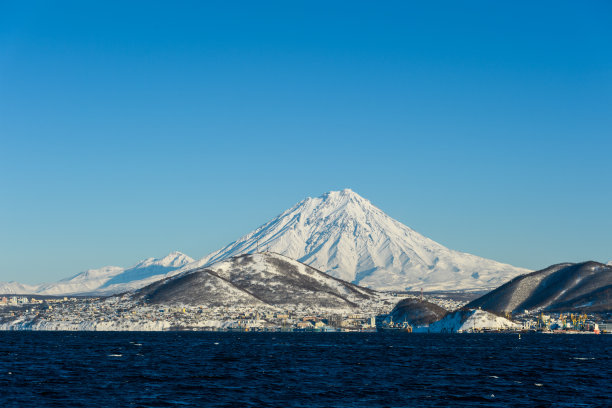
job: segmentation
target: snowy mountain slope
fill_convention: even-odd
[[[82,272],[72,277],[48,284],[43,284],[38,287],[35,293],[49,295],[55,295],[76,294],[94,291],[105,282],[118,274],[123,273],[123,268],[116,266],[107,266],[97,269],[93,269]]]
[[[27,285],[14,282],[0,282],[0,293],[32,294],[59,295],[80,293],[92,291],[114,276],[122,272],[125,269],[115,266],[107,266],[97,269],[91,269],[68,278],[52,283],[45,283],[37,285]]]
[[[336,277],[364,286],[385,290],[423,289],[430,290],[482,289],[495,288],[515,276],[529,271],[469,254],[451,250],[423,236],[392,218],[350,189],[340,191],[333,191],[316,198],[307,198],[269,222],[225,247],[183,268],[182,271],[209,265],[236,255],[264,250],[275,252],[300,261]]]
[[[34,293],[38,286],[36,285],[32,285],[22,284],[18,282],[13,281],[9,282],[0,282],[0,294],[27,294]]]
[[[96,294],[108,294],[117,293],[141,287],[153,281],[164,278],[168,274],[195,260],[179,252],[173,252],[162,258],[148,258],[127,269],[116,266],[108,266],[97,269],[88,270],[57,282],[38,285],[24,285],[14,282],[6,283],[0,282],[0,293],[40,294],[51,295]]]
[[[152,284],[136,292],[134,296],[151,303],[203,305],[210,306],[235,306],[240,304],[285,307],[293,306],[305,310],[312,308],[317,310],[326,309],[356,309],[365,301],[380,298],[377,293],[368,289],[359,287],[332,277],[306,265],[281,255],[267,252],[237,256],[204,268],[188,271]]]
[[[590,261],[577,264],[566,263],[551,266],[542,270],[517,277],[498,288],[469,303],[466,307],[471,308],[480,308],[495,312],[506,312],[521,313],[525,310],[557,310],[569,312],[573,311],[580,312],[584,311],[599,312],[612,310],[609,294],[612,289],[612,266]]]
[[[170,277],[182,272],[181,268],[195,261],[191,258],[179,252],[174,252],[166,257],[159,260],[154,258],[150,258],[145,260],[133,267],[128,269],[123,273],[108,281],[97,289],[94,293],[102,295],[110,295],[139,289],[159,280]],[[176,258],[172,259],[173,255]]]
[[[182,267],[187,264],[194,262],[194,259],[180,252],[175,251],[163,258],[158,259],[154,258],[145,259],[134,266],[125,270],[104,283],[100,288],[117,287],[121,284],[128,284],[135,281],[139,281],[166,274]]]

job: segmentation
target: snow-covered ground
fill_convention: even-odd
[[[40,321],[36,322],[26,321],[0,324],[0,330],[51,331],[161,331],[168,330],[171,326],[170,321],[146,321],[134,322],[124,321],[120,322],[108,321],[60,321]]]

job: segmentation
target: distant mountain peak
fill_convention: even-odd
[[[351,189],[349,188],[344,188],[346,189],[338,190],[333,190],[325,193],[320,196],[319,198],[328,199],[347,198],[351,198],[365,200],[364,198]]]
[[[128,269],[116,266],[107,266],[96,269],[90,269],[54,283],[35,285],[23,285],[16,283],[6,283],[0,282],[0,292],[13,293],[35,293],[49,295],[56,295],[94,293],[117,293],[143,286],[168,274],[194,261],[195,260],[178,251],[174,251],[161,258],[146,258]]]
[[[170,273],[193,262],[194,259],[178,251],[174,251],[162,258],[149,258],[142,261],[132,267],[125,270],[103,284],[99,289],[105,289],[113,292],[122,289],[132,288],[132,285],[140,286],[139,282],[145,283],[156,279],[160,279],[165,275]]]
[[[143,260],[139,262],[134,266],[129,269],[135,269],[149,267],[155,265],[165,267],[181,267],[189,263],[194,262],[194,259],[178,251],[174,251],[161,258],[148,258]]]
[[[316,198],[309,198],[306,200],[320,200],[328,205],[341,207],[347,205],[356,205],[366,207],[371,207],[372,205],[370,201],[360,195],[349,188],[345,188],[345,189],[337,191],[331,191],[327,192]]]

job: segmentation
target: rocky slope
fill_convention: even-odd
[[[236,256],[210,266],[188,271],[154,283],[135,292],[135,299],[154,304],[179,305],[201,305],[211,307],[245,305],[261,306],[265,305],[282,308],[295,307],[302,310],[349,309],[358,309],[360,303],[377,300],[380,296],[375,292],[332,277],[314,268],[279,254],[269,253],[259,253]]]

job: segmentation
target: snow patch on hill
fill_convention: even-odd
[[[507,319],[483,310],[473,309],[469,310],[461,310],[451,313],[442,319],[432,324],[428,327],[419,328],[414,331],[437,332],[447,332],[452,333],[472,331],[493,330],[511,330],[520,329],[521,326]]]

